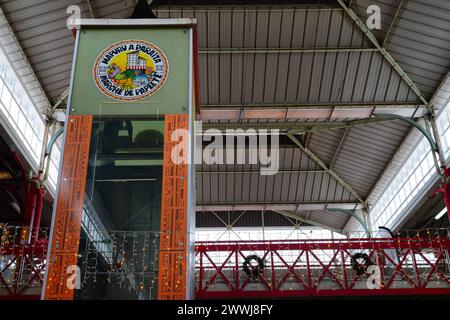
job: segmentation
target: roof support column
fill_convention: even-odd
[[[370,238],[374,237],[373,236],[373,230],[371,222],[370,215],[368,208],[363,208],[362,211],[365,222],[367,235]]]

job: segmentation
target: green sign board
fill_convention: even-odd
[[[180,113],[184,114],[189,113],[189,107],[192,100],[190,93],[190,63],[191,29],[187,26],[134,25],[117,27],[112,24],[82,26],[77,41],[71,86],[70,105],[70,114],[75,115],[88,114],[109,116],[114,115],[156,115]]]

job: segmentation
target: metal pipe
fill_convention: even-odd
[[[379,226],[379,229],[384,230],[388,232],[392,238],[395,238],[395,236],[393,232],[388,228],[384,226]]]
[[[63,134],[64,130],[64,128],[59,128],[57,132],[54,134],[52,136],[48,145],[46,149],[46,153],[47,161],[44,176],[41,182],[42,183],[44,183],[48,179],[50,163],[51,159],[51,152],[54,145],[57,139]]]
[[[433,139],[433,137],[429,134],[427,130],[415,121],[409,118],[400,115],[394,114],[376,114],[375,117],[381,119],[386,117],[391,119],[392,120],[400,120],[406,122],[410,124],[420,131],[425,137],[428,141],[430,145],[432,150],[436,152],[438,151],[438,148],[436,143]]]
[[[53,146],[58,138],[63,134],[64,130],[65,129],[61,127],[53,134],[45,150],[46,155],[50,155],[51,151],[53,147]]]

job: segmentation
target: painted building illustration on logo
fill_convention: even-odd
[[[162,87],[166,80],[168,75],[168,62],[166,57],[160,49],[151,43],[143,40],[126,40],[112,45],[104,50],[97,58],[94,68],[94,79],[97,86],[104,94],[114,99],[129,101],[142,99],[153,94]]]
[[[129,69],[134,70],[139,70],[139,69],[143,70],[147,68],[147,59],[140,57],[138,51],[134,51],[127,53],[127,64],[126,69],[129,70]]]

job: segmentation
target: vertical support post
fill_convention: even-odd
[[[439,174],[441,178],[441,180],[443,183],[445,179],[441,171],[441,170],[438,159],[435,152],[432,151],[432,154],[435,167],[437,174]],[[425,121],[426,129],[430,135],[432,134],[430,121],[428,116],[427,118],[426,116]]]
[[[342,249],[339,249],[341,254],[341,260],[343,272],[344,280],[344,289],[348,289],[348,278],[346,268],[344,252]]]
[[[200,251],[200,265],[199,278],[199,282],[198,286],[199,290],[203,290],[203,251]]]
[[[305,250],[306,256],[306,264],[307,268],[308,282],[308,286],[310,290],[313,289],[312,282],[312,278],[310,266],[309,254],[309,250],[307,249]]]
[[[381,277],[380,281],[381,280],[380,284],[381,288],[384,288],[385,280],[384,274],[385,272],[385,265],[383,256],[380,254],[380,250],[384,250],[379,248],[377,250],[376,248],[377,261],[378,267],[380,271]]]
[[[415,249],[411,248],[411,252],[412,258],[414,269],[415,276],[417,283],[418,287],[421,287],[421,283],[420,274],[417,263],[415,253]]]
[[[238,251],[236,249],[235,254],[235,276],[236,290],[239,290],[240,286],[239,271],[239,263],[238,259],[239,259]]]
[[[435,113],[433,107],[431,103],[428,103],[426,106],[428,113],[428,119],[430,123],[432,132],[433,132],[433,136],[436,144],[437,150],[438,155],[441,166],[443,169],[445,166],[445,158],[440,137],[439,131],[437,127]]]
[[[275,290],[276,281],[275,280],[275,274],[274,261],[274,257],[273,250],[270,251],[271,257],[271,272],[272,276],[271,283],[271,289],[272,291]]]
[[[363,208],[362,210],[366,226],[367,226],[368,233],[368,237],[371,238],[373,238],[373,231],[370,217],[369,210],[368,212],[367,208]]]
[[[37,186],[36,185],[37,198],[36,203],[36,207],[33,222],[31,236],[31,243],[33,244],[38,240],[39,236],[39,232],[40,224],[42,213],[44,202],[44,195],[45,191],[43,187],[41,185]]]

